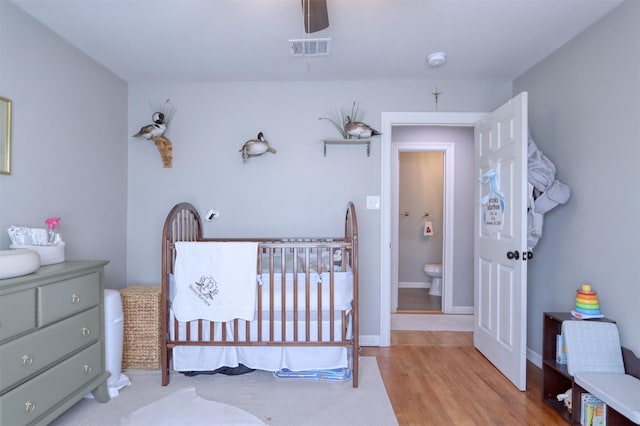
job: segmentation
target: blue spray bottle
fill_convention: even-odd
[[[56,245],[61,242],[60,227],[59,223],[61,218],[57,218],[48,218],[44,221],[48,227],[48,232],[47,236],[49,245]]]

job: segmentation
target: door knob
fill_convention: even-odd
[[[517,251],[508,251],[506,255],[509,260],[513,260],[513,259],[517,260],[520,259],[520,253]],[[533,252],[531,251],[522,251],[522,260],[524,261],[531,260],[533,257]]]
[[[516,260],[520,258],[520,255],[518,251],[508,251],[507,254],[507,258],[511,260],[512,259],[516,259]]]

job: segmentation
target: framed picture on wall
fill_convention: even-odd
[[[0,174],[10,174],[11,146],[11,101],[6,98],[0,97]]]

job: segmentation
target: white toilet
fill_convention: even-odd
[[[431,278],[431,286],[429,291],[429,295],[436,296],[442,296],[442,264],[426,264],[424,268],[425,273]]]

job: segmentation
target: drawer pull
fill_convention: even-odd
[[[90,334],[91,333],[89,328],[85,327],[84,328],[83,326],[82,331],[83,336],[89,336]]]
[[[34,402],[30,401],[26,401],[25,406],[25,412],[28,414],[30,414],[34,412],[36,408],[36,404]]]
[[[93,367],[91,365],[87,364],[85,364],[84,367],[84,372],[87,373],[91,373],[93,371]]]
[[[25,367],[27,367],[31,365],[33,361],[33,357],[30,355],[26,354],[22,356],[22,365]]]
[[[80,297],[78,295],[74,294],[71,297],[71,302],[72,304],[76,304],[80,303]]]

